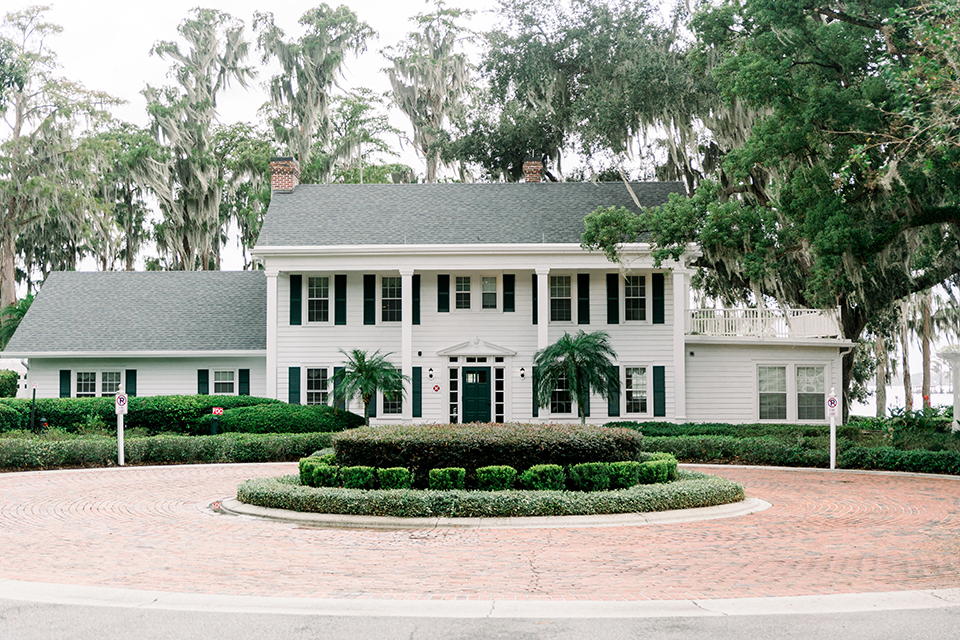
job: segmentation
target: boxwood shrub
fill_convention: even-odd
[[[525,489],[539,491],[562,491],[565,487],[566,475],[563,468],[559,465],[551,464],[544,464],[531,467],[523,472],[520,477],[521,483]]]
[[[711,506],[741,501],[744,497],[743,486],[726,479],[682,470],[677,481],[665,484],[636,486],[628,489],[600,492],[536,491],[465,491],[387,490],[362,491],[339,488],[315,489],[301,485],[297,476],[252,479],[238,486],[237,497],[241,502],[266,507],[308,512],[355,515],[408,517],[499,517],[577,515],[649,512]]]
[[[582,463],[570,466],[568,474],[568,484],[573,490],[584,491],[604,491],[608,489],[610,485],[610,470],[609,463],[597,462],[591,463]]]
[[[218,421],[218,432],[273,433],[337,432],[360,426],[365,420],[357,414],[323,405],[298,405],[279,402],[267,404],[234,408],[225,411]],[[212,413],[202,416],[199,422],[199,432],[211,433]]]
[[[637,459],[642,447],[642,436],[636,431],[587,425],[527,424],[507,424],[429,425],[401,425],[366,427],[335,435],[334,442],[338,463],[342,466],[363,465],[385,468],[400,466],[410,469],[414,475],[414,487],[427,487],[429,469],[460,467],[466,469],[468,486],[475,487],[475,470],[481,466],[508,465],[521,472],[535,465],[546,464],[570,465],[585,462],[609,462]]]
[[[499,491],[512,489],[517,479],[517,470],[507,465],[494,465],[476,469],[477,485],[479,490],[486,491]]]
[[[340,475],[342,479],[344,487],[350,489],[372,489],[376,488],[377,478],[376,470],[372,467],[364,466],[353,466],[340,468]]]
[[[408,469],[401,467],[395,467],[384,469],[378,469],[377,472],[380,488],[385,489],[410,489],[412,486],[412,475]]]
[[[465,488],[465,482],[466,470],[458,467],[450,467],[446,468],[429,469],[429,489],[439,491],[462,490]]]

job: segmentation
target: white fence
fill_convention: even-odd
[[[739,336],[785,338],[812,338],[837,337],[841,335],[835,312],[811,309],[699,309],[688,311],[686,332],[690,334],[713,336]]]

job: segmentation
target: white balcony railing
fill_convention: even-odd
[[[688,311],[686,330],[688,334],[715,336],[730,336],[788,338],[814,338],[837,337],[841,335],[835,312],[811,309],[699,309]]]

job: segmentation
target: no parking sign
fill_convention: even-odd
[[[839,405],[838,398],[830,396],[827,400],[827,407],[828,417],[839,417]]]

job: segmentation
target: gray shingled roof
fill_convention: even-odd
[[[291,193],[275,193],[258,239],[258,247],[303,246],[507,243],[579,243],[584,229],[582,218],[600,206],[621,206],[638,211],[624,183],[564,183],[327,185],[300,185]],[[681,182],[653,182],[631,184],[641,204],[646,208],[664,203],[670,193],[686,193]]]
[[[262,350],[266,349],[266,278],[264,272],[59,272],[51,273],[4,352],[7,357],[24,357],[40,353]]]

